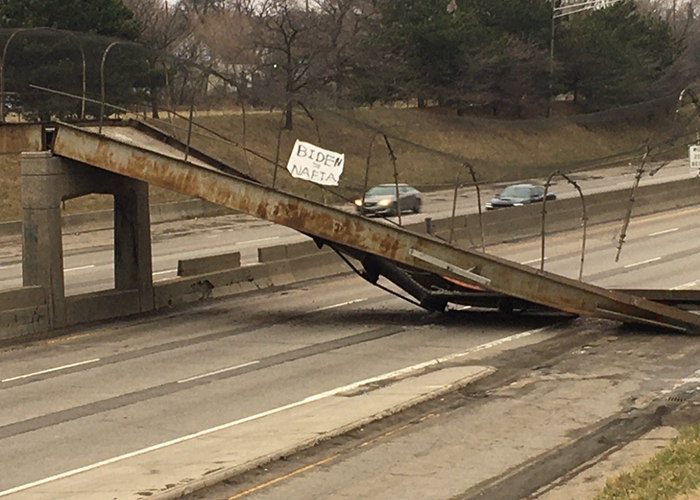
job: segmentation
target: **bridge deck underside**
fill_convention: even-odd
[[[403,267],[430,273],[472,287],[570,313],[623,321],[644,323],[691,332],[700,331],[700,316],[672,306],[620,291],[608,290],[535,269],[479,252],[457,248],[433,237],[418,234],[290,195],[230,174],[208,166],[175,158],[139,144],[131,132],[129,142],[120,141],[117,134],[106,135],[73,126],[59,124],[52,145],[54,154],[205,200],[289,227],[321,240],[333,243],[357,253],[376,256]]]

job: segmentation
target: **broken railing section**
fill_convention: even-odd
[[[288,100],[283,109],[283,111],[278,128],[276,151],[272,181],[272,187],[275,188],[278,174],[281,150],[282,135],[285,130],[289,131],[291,128],[287,122],[291,119],[289,117],[293,110],[293,105],[296,104],[302,108],[306,115],[313,124],[315,128],[317,137],[318,145],[322,147],[323,143],[321,137],[321,133],[318,124],[313,115],[303,102],[302,102],[295,98]]]
[[[588,219],[586,209],[585,198],[579,185],[570,176],[558,170],[550,175],[545,184],[545,188],[542,203],[542,209],[541,214],[542,218],[541,233],[541,247],[540,270],[543,271],[546,258],[545,255],[545,235],[546,223],[545,221],[547,212],[546,208],[547,204],[549,189],[555,176],[560,176],[575,188],[581,201],[582,209],[582,231],[583,229],[578,280],[582,282],[585,253],[587,232],[587,223]]]
[[[386,146],[390,160],[392,164],[395,189],[397,211],[398,225],[402,227],[401,204],[401,199],[399,185],[399,176],[397,164],[398,160],[390,141],[387,135],[378,131],[372,137],[370,141],[366,158],[366,164],[362,194],[361,202],[363,207],[365,206],[365,198],[367,194],[373,146],[378,135],[382,137]]]
[[[464,168],[468,168],[476,191],[478,216],[480,233],[481,247],[482,252],[486,252],[485,244],[481,198],[480,188],[474,167],[468,162],[463,162],[458,171],[455,183],[453,199],[452,212],[450,222],[450,233],[448,242],[452,245],[453,241],[455,228],[456,208],[459,188],[461,185],[460,181],[462,172]]]
[[[635,197],[636,191],[644,174],[647,163],[652,157],[652,151],[656,150],[656,154],[668,153],[674,146],[676,142],[683,139],[683,132],[691,122],[700,117],[700,99],[693,89],[689,87],[683,89],[679,95],[674,115],[674,124],[671,133],[671,138],[660,143],[652,144],[651,136],[642,143],[642,148],[643,152],[640,163],[636,170],[633,184],[630,193],[628,205],[616,246],[616,250],[615,262],[619,261],[622,249],[627,235],[627,231],[631,220],[632,211],[636,200]],[[682,106],[686,97],[689,97],[694,107],[694,111],[685,124],[679,126],[679,118]],[[671,162],[665,160],[660,166],[656,167],[649,171],[649,175],[653,176]],[[700,128],[696,128],[696,143],[700,142]],[[661,146],[671,146],[666,151],[660,150]],[[686,143],[685,147],[693,143]]]
[[[574,314],[650,324],[692,332],[700,331],[700,316],[669,306],[620,292],[612,291],[542,271],[479,252],[457,248],[435,238],[411,232],[399,227],[368,219],[297,197],[207,168],[175,159],[148,149],[129,144],[69,125],[60,124],[53,143],[54,154],[202,199],[275,223],[280,224],[317,238],[339,244],[357,251],[373,255],[405,268],[437,275],[464,284],[465,288],[476,287]]]
[[[618,262],[620,257],[621,252],[627,233],[628,228],[631,220],[632,211],[635,200],[635,194],[645,170],[647,160],[651,152],[651,148],[647,145],[645,147],[645,152],[639,166],[636,171],[635,178],[630,193],[630,197],[627,210],[623,222],[616,248],[617,249],[615,258],[615,262]]]

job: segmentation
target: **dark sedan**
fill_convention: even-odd
[[[492,210],[506,207],[521,206],[533,203],[544,201],[545,188],[541,186],[530,184],[518,184],[509,186],[499,193],[496,197],[491,199],[486,205],[486,210]],[[556,199],[555,193],[547,192],[547,201]]]
[[[396,193],[397,189],[395,184],[383,184],[374,187],[367,191],[364,198],[359,198],[354,201],[356,211],[361,214],[366,215],[394,216],[398,214],[397,206],[398,208]],[[420,213],[422,206],[422,200],[421,193],[411,186],[404,184],[399,184],[398,188],[400,201],[401,213],[409,211],[416,213]]]

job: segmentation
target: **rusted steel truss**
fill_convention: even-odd
[[[60,124],[54,138],[53,149],[55,154],[182,193],[201,198],[299,231],[322,240],[337,243],[354,251],[380,257],[405,269],[432,273],[458,283],[570,313],[629,322],[637,322],[690,332],[700,332],[700,316],[677,308],[623,292],[608,290],[522,265],[479,252],[460,249],[430,236],[425,236],[306,200],[212,169],[193,164],[73,126]]]

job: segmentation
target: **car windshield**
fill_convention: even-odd
[[[529,198],[530,194],[530,188],[522,186],[511,186],[504,189],[499,195],[500,198]]]
[[[396,193],[396,188],[393,186],[378,186],[370,189],[367,193],[368,196],[384,196],[391,195]]]

